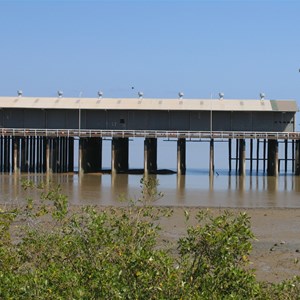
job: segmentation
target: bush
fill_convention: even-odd
[[[235,216],[227,212],[214,218],[206,211],[200,211],[197,216],[199,226],[187,228],[187,236],[179,240],[179,248],[183,264],[186,271],[185,278],[186,283],[191,286],[205,299],[251,299],[259,295],[260,289],[259,285],[256,281],[253,273],[245,268],[248,263],[248,258],[251,248],[251,244],[250,240],[254,237],[250,229],[250,222],[249,217],[245,214],[240,214]]]
[[[40,201],[28,200],[26,206],[0,212],[0,299],[7,299],[297,299],[299,291],[299,280],[295,279],[278,285],[271,285],[257,282],[253,273],[246,268],[253,238],[249,217],[245,214],[233,215],[226,212],[214,218],[208,211],[199,211],[197,218],[197,226],[187,228],[187,235],[178,241],[177,253],[170,252],[165,244],[159,241],[160,231],[159,221],[173,212],[169,209],[154,207],[152,203],[158,195],[156,191],[157,181],[150,178],[143,178],[141,182],[142,186],[142,193],[139,201],[129,201],[125,207],[100,209],[96,207],[85,207],[71,211],[68,207],[67,197],[61,194],[60,187],[35,187],[29,182],[24,182],[24,188],[40,188],[42,192]]]

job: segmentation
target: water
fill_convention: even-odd
[[[183,176],[171,175],[157,175],[156,177],[159,181],[158,191],[163,193],[164,197],[156,201],[155,204],[166,206],[225,207],[241,207],[246,208],[261,207],[296,208],[300,207],[300,177],[291,176],[291,162],[289,162],[289,171],[286,175],[281,173],[279,177],[266,177],[261,171],[256,175],[255,171],[252,176],[248,173],[244,178],[234,175],[228,176],[228,170],[227,143],[215,143],[215,165],[216,175],[210,178],[208,174],[208,158],[209,142],[201,142],[187,142],[187,175]],[[137,199],[140,195],[140,183],[141,175],[119,175],[113,176],[109,175],[91,174],[80,175],[76,174],[29,175],[25,174],[19,175],[0,174],[0,203],[23,203],[26,197],[31,196],[29,192],[22,189],[21,183],[24,178],[37,182],[52,182],[61,185],[64,193],[68,195],[70,202],[74,204],[111,205],[120,205],[119,197]],[[176,142],[166,142],[158,139],[158,168],[176,170]],[[129,164],[131,168],[143,168],[143,139],[137,139],[130,142]],[[110,155],[111,143],[108,139],[103,141],[103,169],[110,169]],[[280,154],[284,153],[284,149],[280,149]],[[249,171],[249,160],[246,167]],[[39,197],[37,192],[32,196]],[[236,168],[234,162],[232,167]]]
[[[273,207],[282,208],[300,208],[300,178],[291,175],[275,177],[269,177],[261,175],[240,177],[235,175],[229,176],[224,172],[220,171],[219,176],[214,176],[210,178],[205,170],[196,170],[189,170],[186,176],[168,175],[157,175],[155,176],[159,181],[158,191],[160,191],[165,195],[154,203],[157,205],[168,206],[211,207],[227,207],[250,208],[258,207],[269,208]],[[0,180],[1,196],[0,203],[24,203],[24,198],[31,196],[31,192],[25,191],[21,186],[21,182],[25,179],[32,180],[37,183],[42,182],[50,182],[61,185],[63,192],[67,194],[71,203],[77,205],[85,204],[98,205],[121,205],[120,198],[128,198],[137,199],[140,195],[140,183],[141,175],[124,175],[124,174],[112,176],[108,174],[102,175],[98,174],[88,175],[68,174],[54,174],[49,176],[40,174],[34,175],[12,175],[0,174]],[[39,192],[34,192],[32,197],[38,197]]]

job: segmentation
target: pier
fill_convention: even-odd
[[[296,175],[300,175],[300,133],[295,131],[295,115],[298,109],[295,101],[260,100],[186,99],[113,99],[91,98],[80,99],[76,98],[28,98],[20,97],[0,97],[0,172],[11,173],[25,172],[30,173],[59,173],[74,172],[74,157],[78,155],[78,173],[93,173],[102,171],[102,147],[103,139],[111,139],[111,173],[129,173],[130,139],[144,139],[144,163],[141,167],[145,174],[154,174],[158,172],[157,158],[159,154],[157,139],[175,140],[178,146],[173,148],[177,153],[177,173],[183,175],[186,171],[186,144],[191,141],[207,142],[207,153],[200,154],[207,156],[208,174],[215,175],[215,143],[222,142],[228,143],[227,152],[222,154],[228,162],[228,172],[244,176],[248,172],[253,173],[262,171],[269,176],[276,176],[280,173],[288,171],[288,166],[292,165],[291,171]],[[279,153],[280,143],[284,144],[284,153]]]
[[[269,132],[182,132],[156,131],[126,131],[86,130],[53,130],[37,129],[32,130],[4,128],[0,130],[0,172],[56,173],[74,172],[74,161],[75,151],[78,151],[78,172],[83,173],[89,173],[102,172],[102,138],[111,139],[111,173],[126,173],[130,170],[129,161],[129,138],[144,138],[144,173],[154,174],[158,171],[157,158],[158,154],[157,139],[167,139],[176,142],[177,160],[177,174],[185,175],[186,168],[186,144],[190,141],[207,143],[208,173],[214,175],[214,145],[219,142],[228,143],[228,152],[223,154],[225,159],[228,159],[228,173],[235,171],[238,174],[244,176],[248,170],[252,174],[262,171],[269,176],[277,176],[280,172],[287,173],[289,161],[292,166],[292,172],[296,175],[300,175],[300,133],[296,132],[279,133]],[[284,144],[283,158],[279,160],[279,142]],[[77,138],[78,150],[74,146],[74,142]],[[249,170],[246,169],[246,161],[249,161]],[[247,147],[249,154],[248,158],[246,154]]]

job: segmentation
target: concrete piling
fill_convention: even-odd
[[[129,166],[129,142],[128,138],[113,138],[112,141],[111,163],[111,167],[112,173],[124,173],[128,172]]]
[[[18,137],[13,137],[13,143],[12,141],[13,149],[13,164],[12,168],[13,172],[18,173],[20,172],[19,160],[20,142],[20,138]]]
[[[209,175],[212,176],[213,176],[214,172],[214,141],[212,138],[210,141],[209,161]]]
[[[246,173],[246,144],[244,139],[240,139],[239,142],[239,174],[240,176],[244,176]]]
[[[186,171],[186,139],[182,138],[179,138],[177,141],[177,174],[180,175],[185,175]]]
[[[16,173],[21,172],[40,173],[44,172],[49,173],[61,173],[74,171],[74,151],[74,137],[64,136],[49,137],[34,135],[36,136],[8,136],[2,135],[0,138],[0,172],[12,172]],[[276,176],[281,172],[287,173],[290,166],[295,175],[300,175],[300,140],[284,140],[283,155],[281,159],[283,163],[281,170],[279,168],[278,140],[274,139],[256,139],[256,156],[255,158],[254,138],[250,138],[249,146],[250,144],[249,157],[246,158],[246,140],[242,138],[235,139],[236,143],[236,157],[233,156],[234,149],[232,143],[232,138],[228,138],[228,166],[230,175],[233,166],[232,161],[236,161],[236,168],[237,174],[244,176],[246,173],[246,161],[249,161],[249,170],[251,175],[255,168],[255,159],[256,161],[256,172],[261,171],[265,172],[269,176]],[[79,173],[101,172],[102,168],[102,138],[98,136],[96,137],[80,137],[79,142],[78,158],[79,160]],[[129,168],[129,139],[117,137],[112,139],[111,158],[111,163],[112,173],[127,173]],[[153,174],[157,173],[157,138],[145,138],[144,143],[144,174]],[[178,138],[176,146],[177,156],[177,175],[183,175],[186,173],[186,138]],[[211,138],[209,141],[209,174],[214,175],[214,146],[215,140]],[[262,142],[263,149],[259,149]],[[260,161],[263,161],[263,165],[260,165]],[[291,164],[287,163],[292,160]]]
[[[267,162],[268,166],[267,169],[267,175],[270,176],[278,176],[278,141],[276,140],[268,140],[268,158]]]
[[[90,137],[92,138],[80,138],[79,143],[79,172],[81,173],[85,173],[100,172],[102,168],[102,140],[103,139],[94,137],[96,138]]]
[[[300,140],[298,140],[296,141],[295,156],[295,163],[294,161],[295,167],[294,165],[295,171],[295,175],[299,176],[300,174]]]
[[[228,149],[229,165],[229,174],[231,174],[232,166],[232,139],[228,139]]]
[[[157,171],[157,139],[155,138],[146,138],[144,141],[144,173],[147,174],[155,174]]]
[[[252,174],[253,168],[253,139],[250,139],[250,174]]]

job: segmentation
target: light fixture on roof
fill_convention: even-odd
[[[264,93],[260,93],[260,100],[264,100],[265,98],[265,94]]]
[[[22,90],[18,90],[17,93],[20,98],[23,94]]]
[[[143,92],[138,92],[138,95],[140,99],[143,98]]]
[[[223,100],[224,98],[224,93],[220,92],[219,95],[219,100]]]
[[[59,90],[60,91],[57,91],[58,96],[61,97],[63,96],[63,92]]]
[[[184,93],[182,92],[180,92],[178,93],[179,99],[182,99],[184,95]]]
[[[101,98],[102,98],[103,94],[103,92],[102,91],[98,91],[98,97]]]

